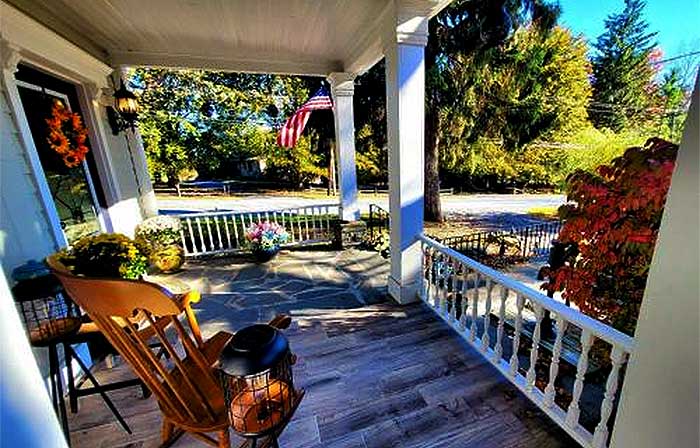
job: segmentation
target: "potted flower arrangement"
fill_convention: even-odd
[[[252,252],[256,259],[261,262],[270,261],[279,251],[280,245],[286,243],[289,236],[286,230],[278,224],[273,222],[265,221],[250,226],[245,233],[245,237]]]
[[[166,273],[177,271],[184,262],[184,250],[181,244],[181,224],[179,219],[171,216],[156,216],[145,220],[136,227],[135,234],[135,238],[137,242],[142,248],[152,266],[154,266],[158,271]]]
[[[115,233],[111,234],[100,234],[81,238],[71,248],[58,252],[58,260],[75,274],[93,277],[106,277],[132,279],[140,279],[146,272],[148,265],[148,261],[136,242],[123,234]]]

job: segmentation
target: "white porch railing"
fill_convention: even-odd
[[[634,339],[610,327],[540,293],[425,236],[420,236],[424,260],[422,300],[499,370],[544,412],[584,447],[604,448],[609,444],[609,421],[614,409],[621,369],[634,349]],[[592,346],[598,339],[606,348],[600,352],[609,354],[609,373],[601,394],[602,398],[599,409],[600,417],[592,433],[580,423],[583,387],[591,387],[586,378]],[[578,334],[577,359],[570,402],[567,409],[558,403],[555,384],[566,339]],[[547,311],[551,313],[555,326],[556,337],[553,345],[541,340],[542,322]],[[551,351],[551,358],[546,379],[537,377],[536,367],[539,353],[545,350]]]
[[[305,244],[329,241],[333,238],[333,223],[337,221],[340,213],[340,208],[338,204],[324,204],[292,208],[262,211],[240,212],[223,211],[219,212],[207,212],[175,215],[181,220],[181,240],[187,257],[194,257],[237,252],[245,249],[245,231],[252,224],[263,221],[275,222],[285,227],[290,236],[289,245]]]

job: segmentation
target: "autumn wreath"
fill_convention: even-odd
[[[46,119],[49,135],[47,140],[50,146],[55,152],[61,156],[65,165],[70,168],[77,166],[83,161],[89,149],[86,145],[87,137],[87,131],[82,122],[81,115],[72,112],[61,102],[56,100],[53,104],[50,118]]]

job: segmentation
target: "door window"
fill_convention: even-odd
[[[68,95],[37,85],[18,80],[18,87],[22,103],[31,131],[42,169],[52,195],[62,228],[69,245],[82,237],[99,232],[101,228],[95,190],[86,160],[74,167],[68,167],[61,156],[48,143],[48,126],[45,120],[50,117],[54,102],[59,101],[72,111],[77,105],[71,103]]]

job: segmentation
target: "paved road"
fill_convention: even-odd
[[[507,221],[509,216],[525,215],[528,210],[534,207],[548,207],[561,205],[565,200],[565,195],[543,194],[521,194],[517,195],[499,194],[477,194],[467,195],[442,196],[443,211],[450,216],[470,220],[487,215],[498,215]],[[315,199],[261,195],[242,198],[227,198],[223,197],[211,198],[158,198],[158,204],[162,212],[169,213],[220,210],[249,211],[271,210],[319,204],[337,203],[337,199],[333,198],[325,199]],[[385,194],[377,197],[366,196],[360,199],[360,205],[363,212],[367,212],[370,203],[378,204],[388,210],[388,198]]]

